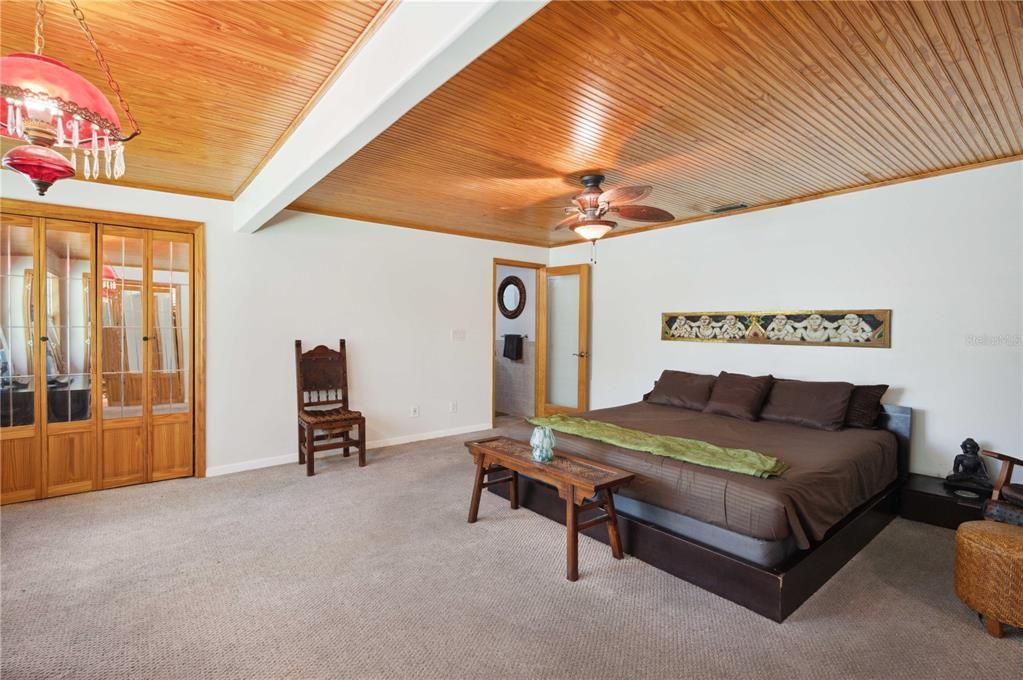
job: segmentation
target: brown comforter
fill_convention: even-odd
[[[685,463],[674,459],[629,450],[567,434],[555,433],[557,448],[637,473],[636,481],[621,490],[621,494],[743,534],[764,540],[780,540],[792,535],[800,548],[809,548],[811,540],[820,540],[833,525],[889,485],[897,477],[897,445],[894,435],[884,430],[849,429],[831,432],[772,422],[751,422],[684,409],[643,402],[588,412],[580,416],[657,434],[693,438],[726,447],[747,448],[781,459],[791,467],[780,477],[762,479]],[[533,427],[524,421],[500,429],[511,437],[528,440]]]

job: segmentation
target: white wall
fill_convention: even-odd
[[[970,435],[987,447],[1023,455],[1021,343],[1023,308],[1023,163],[1017,162],[699,223],[599,242],[593,275],[592,406],[601,407],[638,400],[664,367],[712,373],[724,370],[793,378],[846,380],[857,383],[888,383],[893,387],[886,400],[915,408],[912,470],[945,475],[962,439]],[[892,308],[892,349],[805,347],[667,342],[659,340],[660,313],[672,311],[803,309]],[[551,266],[588,261],[588,245],[552,249]]]
[[[340,336],[347,339],[353,407],[367,414],[370,444],[396,443],[439,434],[473,431],[490,427],[491,295],[492,258],[546,262],[547,250],[298,213],[285,213],[256,235],[233,232],[229,202],[75,181],[63,181],[51,188],[45,200],[53,203],[206,222],[207,265],[207,469],[213,474],[297,459],[296,441],[293,342],[299,338],[309,344],[335,344]],[[1,176],[3,197],[38,201],[27,182],[5,171]],[[466,330],[464,342],[451,339],[454,329]],[[420,406],[420,417],[409,418],[410,406]],[[451,413],[449,401],[458,401],[457,413]]]

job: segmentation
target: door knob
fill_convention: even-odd
[[[46,336],[41,336],[40,339],[40,341],[44,342],[48,342],[48,337]]]
[[[584,352],[580,352],[578,353],[573,353],[573,356],[576,356],[580,358],[586,358],[588,353]]]

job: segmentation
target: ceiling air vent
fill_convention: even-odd
[[[748,204],[739,202],[715,207],[709,209],[709,212],[713,214],[720,214],[745,209],[750,207]]]

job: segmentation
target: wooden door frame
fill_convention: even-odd
[[[490,346],[491,362],[491,428],[496,427],[496,366],[497,354],[496,317],[498,313],[497,300],[498,283],[497,278],[497,266],[506,266],[523,268],[535,270],[535,279],[534,328],[533,339],[539,348],[538,339],[541,328],[541,311],[545,319],[546,309],[546,300],[545,289],[543,285],[547,264],[498,258],[492,259],[491,328],[491,341]],[[539,382],[540,373],[539,368],[539,349],[534,355],[534,416],[538,413],[538,398],[541,394]]]
[[[193,437],[194,477],[201,478],[206,477],[206,310],[205,223],[201,222],[108,211],[4,198],[0,198],[0,212],[37,218],[46,218],[141,228],[145,229],[189,233],[193,235],[194,326],[193,331],[194,355],[193,400],[194,426]]]
[[[589,410],[589,398],[590,316],[591,294],[590,279],[591,271],[589,263],[544,268],[543,277],[543,323],[539,326],[537,343],[543,343],[543,348],[537,351],[537,376],[536,407],[537,415],[544,416],[559,413],[569,414]],[[547,367],[549,358],[547,354],[547,320],[548,312],[547,279],[553,276],[566,276],[575,274],[579,276],[580,293],[582,297],[579,310],[579,338],[580,352],[577,382],[578,408],[556,407],[552,409],[546,408],[546,393]]]

